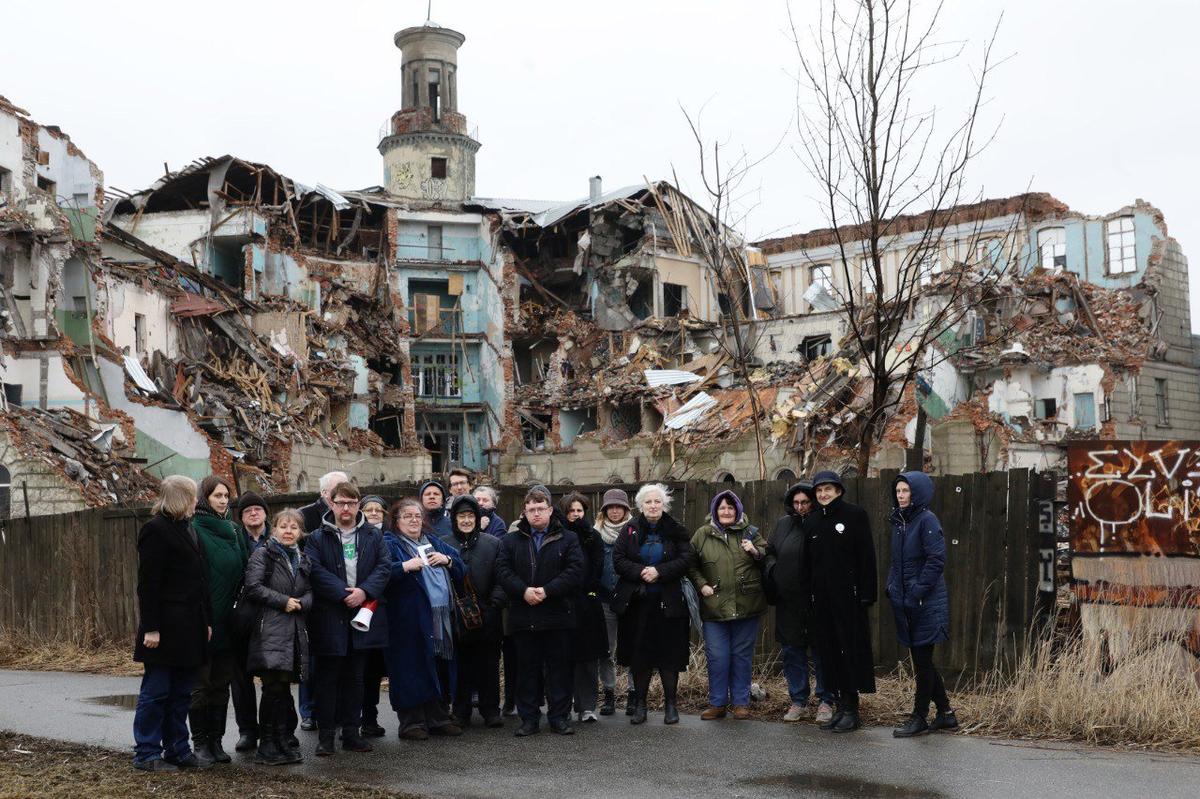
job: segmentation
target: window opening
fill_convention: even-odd
[[[1122,216],[1109,220],[1106,224],[1108,264],[1110,274],[1122,274],[1131,273],[1137,270],[1134,224],[1132,216]]]
[[[1065,227],[1053,227],[1040,230],[1037,235],[1040,258],[1040,264],[1043,269],[1051,271],[1060,271],[1066,267],[1066,244]]]

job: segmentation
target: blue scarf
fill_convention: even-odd
[[[432,628],[435,656],[445,659],[452,659],[454,655],[453,641],[452,604],[448,574],[445,568],[427,566],[418,571],[432,610]],[[415,541],[403,535],[396,536],[408,557],[419,557],[417,550],[418,546],[431,544],[426,535],[422,534],[420,538]]]

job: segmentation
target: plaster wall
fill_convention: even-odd
[[[56,408],[69,407],[84,411],[89,403],[89,398],[65,374],[62,355],[54,350],[41,353],[33,352],[6,356],[0,364],[0,382],[22,385],[22,407]],[[44,388],[42,381],[44,371],[45,377]]]
[[[416,482],[427,477],[431,467],[428,453],[382,456],[376,456],[361,452],[315,444],[298,444],[293,444],[288,472],[288,482],[290,487],[296,490],[316,490],[320,476],[330,471],[338,470],[346,472],[356,484],[365,485],[400,482]]]
[[[71,154],[68,140],[51,134],[44,128],[38,127],[38,148],[49,155],[47,164],[36,164],[36,171],[39,176],[54,181],[56,185],[57,202],[62,205],[76,207],[91,207],[96,205],[97,191],[99,187],[98,172],[88,159],[79,154]]]
[[[10,196],[13,201],[23,200],[27,194],[27,188],[24,182],[23,144],[20,133],[20,126],[18,117],[0,109],[0,167],[10,172]]]
[[[23,523],[15,520],[24,518],[27,512],[25,496],[29,498],[28,516],[38,516],[77,511],[88,507],[75,483],[40,459],[27,458],[10,441],[6,432],[0,430],[0,461],[10,472],[10,499],[9,520],[0,519],[0,529]]]

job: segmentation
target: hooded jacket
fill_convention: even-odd
[[[247,671],[251,673],[274,671],[298,672],[301,681],[308,678],[308,640],[306,618],[313,606],[313,595],[309,579],[311,566],[306,556],[300,552],[294,568],[282,545],[275,541],[271,541],[253,551],[247,568],[244,589],[247,597],[259,606],[258,623],[251,633],[248,648]],[[300,600],[301,610],[289,613],[285,610],[289,598]]]
[[[210,644],[211,651],[224,651],[232,646],[228,631],[228,620],[238,593],[249,557],[249,545],[243,532],[227,515],[221,516],[206,505],[200,505],[192,519],[192,526],[196,532],[208,565],[208,585],[210,592],[213,632]]]
[[[767,609],[766,595],[763,588],[762,570],[767,544],[755,526],[749,524],[740,500],[733,491],[725,490],[715,496],[710,505],[710,513],[705,522],[691,537],[691,547],[695,553],[688,573],[700,596],[701,614],[704,621],[729,621],[762,615]],[[732,500],[737,512],[737,520],[726,527],[717,522],[717,505],[725,498]],[[756,558],[741,548],[744,539],[751,540],[760,556]],[[706,586],[713,587],[714,595],[706,597],[701,590]]]
[[[391,557],[380,530],[367,523],[360,511],[356,519],[356,587],[363,590],[368,600],[380,600],[381,607],[377,609],[368,631],[361,632],[350,627],[350,621],[357,612],[344,604],[347,582],[344,552],[338,529],[331,510],[325,516],[321,527],[305,539],[304,552],[311,564],[311,582],[314,598],[313,608],[308,619],[310,650],[313,655],[342,656],[347,654],[352,636],[355,650],[382,649],[388,641],[387,616],[382,612],[382,598],[391,574]]]
[[[576,626],[575,607],[576,593],[584,580],[584,560],[577,536],[563,527],[556,512],[551,518],[540,548],[536,547],[528,520],[523,517],[515,524],[515,531],[507,533],[502,540],[497,566],[497,577],[509,599],[506,633],[572,629]],[[537,605],[529,605],[524,598],[525,589],[539,586],[546,591],[546,599]]]
[[[444,505],[448,494],[441,482],[431,479],[422,482],[418,487],[417,498],[421,505],[427,525],[444,541],[452,546],[456,546],[448,511]],[[441,492],[444,506],[434,510],[426,509],[422,498],[424,491],[430,486],[436,486]]]
[[[813,511],[801,517],[794,509],[793,498],[802,492],[811,500],[813,510],[817,505],[811,484],[805,481],[792,485],[783,498],[787,513],[777,521],[775,528],[768,540],[767,553],[764,569],[764,585],[769,601],[776,606],[775,619],[775,634],[778,644],[794,646],[807,646],[809,641],[809,618],[811,610],[810,586],[805,582],[804,569],[807,549],[804,525],[813,518]]]
[[[891,529],[891,560],[886,589],[896,621],[897,638],[901,644],[908,647],[929,645],[947,640],[949,623],[948,595],[943,575],[946,555],[945,541],[939,520],[929,508],[934,492],[932,480],[924,472],[912,471],[898,475],[893,484],[893,509],[889,518]],[[902,482],[908,483],[913,495],[908,507],[900,508],[895,497],[895,486]]]
[[[463,495],[452,499],[449,509],[450,520],[454,530],[454,542],[466,567],[466,573],[476,594],[483,619],[482,627],[474,630],[467,630],[460,627],[460,640],[465,643],[492,641],[499,641],[503,635],[502,612],[507,603],[507,597],[497,578],[497,565],[501,543],[500,539],[480,529],[482,510],[473,496]],[[456,516],[465,509],[471,511],[475,517],[475,526],[472,532],[464,536],[458,529]]]

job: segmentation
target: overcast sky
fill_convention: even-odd
[[[400,102],[399,52],[391,42],[394,31],[425,22],[426,0],[134,2],[128,1],[5,0],[0,10],[5,36],[0,52],[0,92],[43,124],[58,124],[105,173],[107,183],[132,192],[199,156],[229,153],[267,164],[299,180],[350,189],[383,183],[378,132]],[[680,108],[701,109],[705,132],[757,157],[780,145],[751,178],[753,207],[744,232],[752,239],[823,226],[813,186],[790,147],[789,126],[795,112],[796,54],[788,32],[785,0],[606,0],[602,4],[539,0],[434,0],[432,20],[467,35],[459,56],[459,109],[478,130],[477,194],[567,200],[587,194],[587,176],[601,174],[608,189],[678,173],[686,190],[697,193],[695,147]],[[1194,48],[1200,5],[1190,0],[1011,0],[947,0],[938,38],[967,43],[966,61],[934,77],[925,94],[948,112],[962,102],[961,80],[1002,11],[998,51],[1009,58],[992,79],[986,118],[1002,122],[996,141],[975,164],[968,183],[990,197],[1045,190],[1084,213],[1108,213],[1140,197],[1159,207],[1185,252],[1200,260],[1200,205],[1195,150],[1200,144],[1200,73]],[[1200,276],[1192,275],[1193,327],[1200,329]],[[802,25],[812,18],[817,0],[792,0]]]

